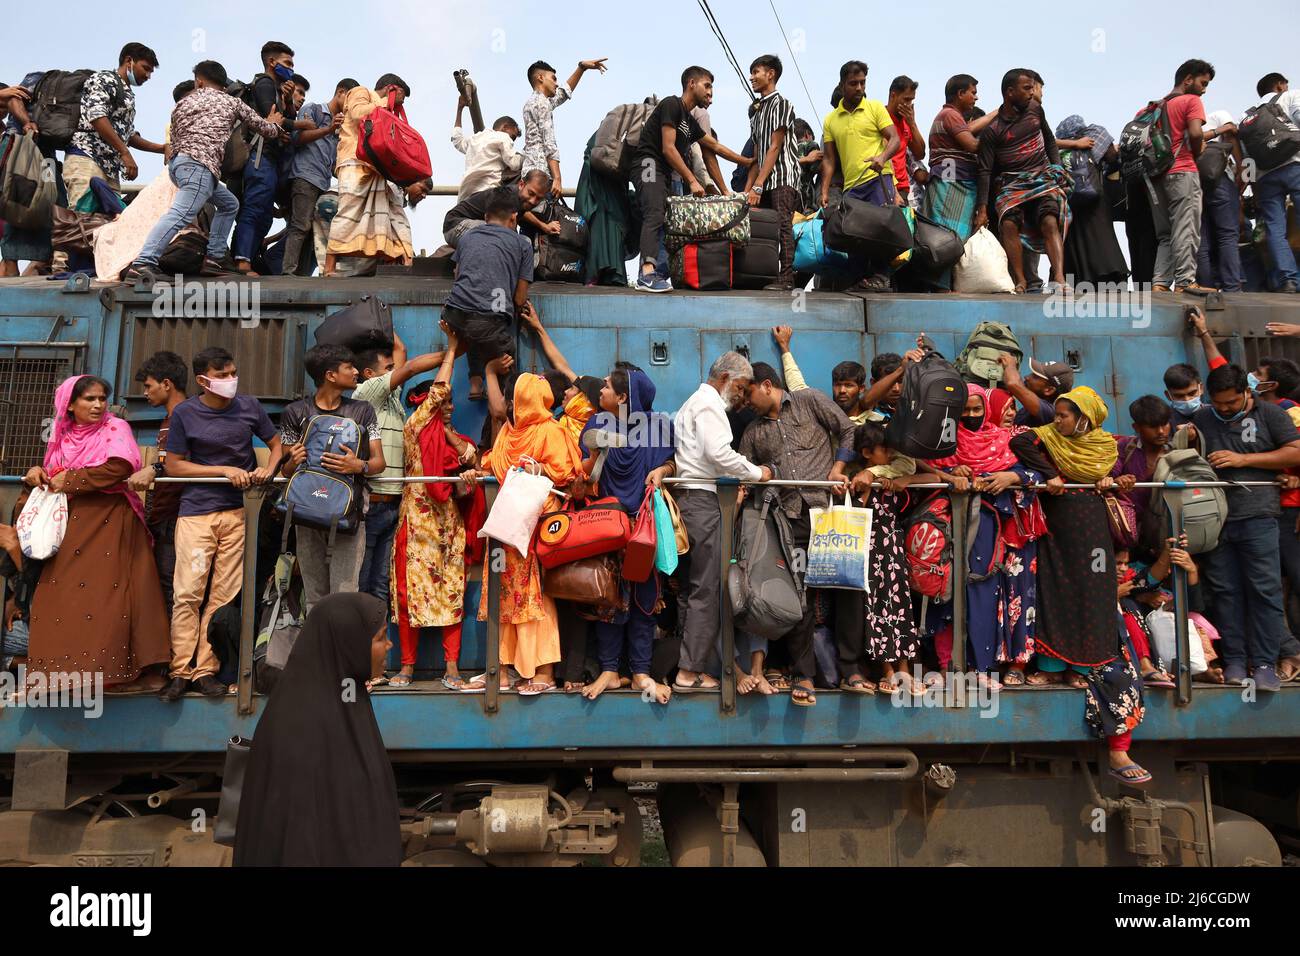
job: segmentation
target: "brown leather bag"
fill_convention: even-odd
[[[71,254],[78,254],[88,257],[93,257],[93,234],[96,229],[112,221],[117,217],[101,213],[81,213],[64,207],[54,206],[51,230],[51,244],[55,250]]]
[[[555,600],[563,600],[604,609],[614,609],[621,606],[621,585],[615,564],[618,555],[602,555],[597,557],[587,558],[543,570],[542,587],[545,594]]]

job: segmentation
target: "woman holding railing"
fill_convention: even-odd
[[[1055,422],[1016,435],[1009,445],[1023,466],[1046,477],[1043,507],[1050,534],[1039,542],[1037,631],[1035,642],[1039,673],[1030,676],[1029,683],[1063,683],[1087,692],[1086,718],[1097,734],[1110,742],[1110,775],[1133,786],[1150,781],[1151,775],[1128,757],[1132,729],[1143,719],[1141,685],[1118,611],[1118,585],[1115,554],[1106,506],[1097,493],[1115,487],[1111,472],[1118,458],[1115,437],[1101,429],[1109,413],[1105,403],[1094,390],[1083,385],[1055,400]],[[1095,484],[1095,489],[1066,489],[1066,482]]]

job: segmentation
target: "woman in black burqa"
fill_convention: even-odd
[[[327,596],[312,609],[256,729],[239,806],[234,857],[236,866],[398,866],[403,856],[394,774],[364,684],[381,673],[391,643],[386,636],[386,605],[380,600],[361,593],[340,593]]]

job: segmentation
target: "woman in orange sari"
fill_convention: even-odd
[[[554,690],[554,665],[561,660],[558,620],[554,601],[542,593],[540,567],[533,553],[523,558],[509,548],[501,548],[505,556],[500,589],[500,655],[502,687],[507,687],[504,665],[512,665],[522,677],[515,689],[523,696],[532,696]],[[583,477],[582,455],[571,433],[552,418],[553,389],[544,377],[524,372],[517,377],[506,421],[492,447],[482,458],[483,475],[493,475],[503,485],[508,471],[526,458],[532,459],[559,489]],[[487,586],[482,591],[478,620],[487,620]],[[558,510],[559,500],[554,494],[546,502],[543,511]],[[473,681],[467,689],[477,689],[487,683],[486,675]],[[484,577],[487,581],[491,549],[485,557]]]

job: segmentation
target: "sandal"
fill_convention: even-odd
[[[720,690],[720,684],[706,684],[702,676],[697,674],[695,680],[689,684],[684,684],[678,680],[675,680],[672,686],[673,690],[680,693],[711,692]]]
[[[764,677],[777,693],[791,690],[792,683],[789,676],[778,670],[765,671]]]
[[[991,692],[995,693],[1000,691],[1003,687],[1003,683],[996,676],[981,671],[977,676],[977,687],[987,688]]]
[[[816,702],[815,692],[814,688],[805,687],[800,684],[794,684],[791,688],[791,703],[798,706],[805,707],[815,706]]]
[[[1153,779],[1150,773],[1135,762],[1125,767],[1119,769],[1111,768],[1108,772],[1111,777],[1126,785],[1135,786],[1141,785],[1149,782]]]
[[[465,690],[468,682],[463,676],[450,677],[445,674],[441,679],[442,685],[448,690],[460,692]]]
[[[529,680],[515,688],[520,697],[529,697],[541,695],[555,690],[556,686],[554,682],[550,682],[533,680]]]
[[[850,693],[865,695],[874,695],[877,689],[876,685],[859,675],[855,675],[845,680],[842,680],[839,685],[840,690]]]
[[[1051,672],[1040,671],[1036,671],[1025,676],[1025,683],[1031,686],[1046,686],[1058,684],[1062,683],[1062,678],[1060,674]]]
[[[1144,686],[1160,688],[1173,688],[1176,686],[1174,680],[1168,673],[1161,669],[1157,668],[1143,674],[1142,681]]]
[[[403,674],[399,672],[388,679],[388,685],[395,689],[405,689],[410,687],[412,683],[412,675]]]
[[[1088,686],[1086,678],[1074,671],[1069,671],[1063,679],[1063,683],[1068,687],[1074,689],[1083,689]]]
[[[1017,669],[1009,669],[1003,677],[1002,682],[1004,687],[1022,686],[1027,682],[1023,670]]]
[[[563,693],[568,694],[577,693],[581,692],[586,685],[584,682],[565,681],[563,688]]]
[[[1292,657],[1282,658],[1278,663],[1277,673],[1280,681],[1284,683],[1300,681],[1300,657]]]

